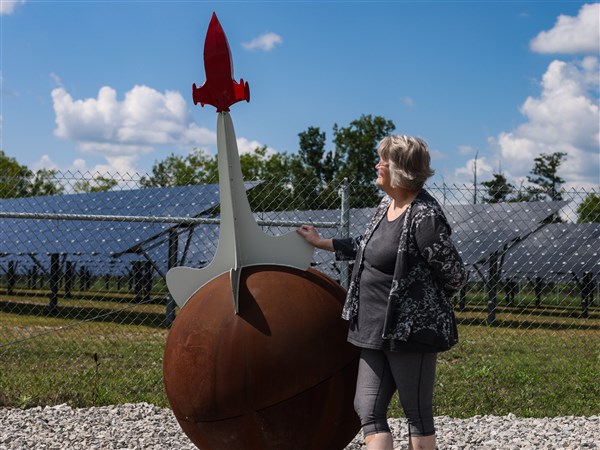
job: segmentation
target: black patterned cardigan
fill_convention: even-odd
[[[466,281],[466,270],[458,252],[450,239],[451,229],[440,205],[424,188],[408,207],[404,216],[404,221],[399,239],[398,251],[384,324],[383,338],[405,341],[412,335],[433,335],[439,347],[447,349],[458,343],[458,335],[451,297],[460,290]],[[346,300],[342,313],[343,318],[352,322],[357,320],[360,294],[359,282],[363,265],[365,247],[380,220],[385,216],[392,199],[386,194],[369,223],[363,236],[357,239],[334,239],[334,245],[337,259],[356,258]]]

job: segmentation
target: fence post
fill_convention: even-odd
[[[133,261],[132,264],[133,279],[134,299],[134,303],[140,303],[143,299],[143,276],[142,272],[143,268],[143,261]]]
[[[14,290],[16,279],[16,269],[15,262],[11,260],[11,261],[8,262],[7,279],[7,293],[8,295],[12,295],[14,294]]]
[[[74,263],[71,261],[66,261],[65,270],[65,281],[64,285],[65,295],[66,298],[72,298],[72,293],[75,275]]]
[[[488,284],[487,288],[488,292],[488,301],[487,305],[488,313],[487,321],[488,325],[494,325],[496,318],[497,292],[498,289],[499,275],[497,255],[494,254],[489,261]]]
[[[350,238],[350,219],[349,196],[349,186],[348,179],[344,178],[340,189],[341,207],[340,225],[341,229],[341,238]],[[348,289],[350,276],[349,265],[349,261],[339,261],[340,273],[340,283],[343,288]]]
[[[594,288],[593,284],[594,284],[593,276],[591,272],[584,272],[582,279],[581,287],[582,305],[582,317],[587,318],[589,317],[588,308],[590,306],[593,304]]]
[[[153,282],[153,267],[151,261],[146,261],[143,265],[142,275],[143,283],[143,302],[146,303],[150,301]]]
[[[55,313],[57,309],[58,292],[60,277],[60,261],[58,252],[51,254],[50,275],[50,284],[49,307],[49,313]]]
[[[535,305],[536,309],[540,308],[542,299],[543,287],[543,280],[540,276],[536,276],[534,283],[535,299]]]
[[[176,231],[170,229],[169,233],[168,246],[168,269],[171,269],[177,265],[178,249],[178,236]],[[175,319],[175,310],[176,306],[175,302],[173,298],[170,294],[167,294],[166,315],[166,324],[169,329],[172,325],[172,324]]]
[[[466,301],[467,291],[468,287],[466,282],[465,285],[460,289],[459,294],[459,311],[464,311],[466,307]]]

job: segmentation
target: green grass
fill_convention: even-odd
[[[60,299],[58,313],[50,317],[45,311],[46,298],[0,297],[0,406],[21,407],[67,403],[75,407],[140,402],[147,402],[160,406],[168,405],[162,382],[162,355],[168,331],[164,326],[164,305],[135,305],[90,299]],[[600,380],[600,312],[597,307],[590,308],[590,318],[581,319],[575,299],[561,307],[552,304],[539,309],[527,304],[499,307],[496,325],[487,327],[485,306],[469,300],[466,309],[458,314],[459,320],[460,344],[439,356],[435,395],[435,414],[462,417],[484,414],[504,415],[512,412],[520,417],[534,417],[599,414]],[[402,416],[401,409],[395,399],[391,411],[391,416]]]

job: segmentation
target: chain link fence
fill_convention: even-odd
[[[0,202],[0,406],[24,407],[64,403],[85,406],[145,401],[166,407],[167,403],[162,384],[162,354],[169,327],[178,313],[163,279],[170,266],[204,267],[213,259],[219,235],[219,193],[217,184],[142,189],[139,176],[110,177],[87,174],[57,173],[54,178],[62,187],[58,195],[11,198],[10,186],[19,186],[18,180],[3,180],[3,197]],[[520,411],[522,415],[597,413],[600,316],[598,301],[600,222],[587,222],[585,205],[600,195],[594,190],[563,191],[558,201],[479,203],[473,186],[430,185],[426,188],[441,202],[453,229],[453,238],[469,270],[469,282],[455,300],[461,343],[440,357],[436,395],[437,413],[454,415],[497,414]],[[371,199],[361,202],[361,189],[348,181],[321,187],[309,182],[290,183],[247,182],[249,200],[257,222],[267,234],[284,234],[307,222],[316,225],[325,237],[357,236],[363,231],[376,206]],[[331,253],[316,250],[312,266],[345,285],[352,267],[335,260]],[[548,406],[561,397],[571,397],[571,407],[561,403],[554,409]],[[90,180],[102,180],[109,191],[100,192]]]

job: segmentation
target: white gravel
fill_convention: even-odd
[[[26,409],[0,408],[0,450],[109,450],[113,449],[162,450],[197,450],[181,430],[170,410],[144,403],[75,409],[65,405]],[[501,450],[600,449],[600,420],[599,416],[585,417],[561,417],[537,419],[520,419],[508,414],[508,416],[478,416],[467,419],[456,419],[448,417],[436,417],[439,450],[474,449]],[[391,419],[390,424],[394,433],[396,449],[406,450],[406,425],[402,419]],[[345,450],[365,450],[360,433]]]

